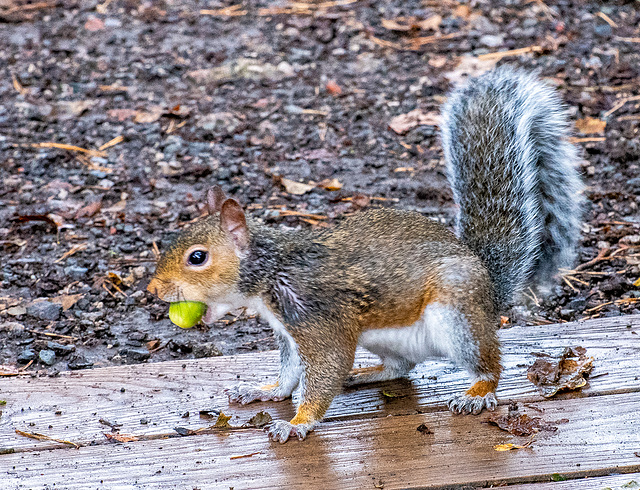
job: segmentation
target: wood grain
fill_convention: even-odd
[[[483,486],[532,482],[549,482],[554,473],[576,478],[613,472],[640,472],[640,459],[633,454],[640,446],[640,433],[637,429],[640,393],[597,396],[584,399],[545,401],[523,408],[531,415],[539,415],[541,409],[545,420],[569,419],[567,423],[559,423],[557,432],[540,432],[529,449],[500,452],[493,449],[496,444],[507,443],[521,444],[529,439],[511,435],[481,421],[485,418],[454,416],[447,412],[393,416],[371,419],[328,422],[302,442],[293,441],[283,445],[268,442],[262,432],[255,430],[233,431],[171,439],[47,451],[15,453],[1,456],[3,488],[42,488],[47,485],[70,489],[101,488],[244,489],[261,488],[314,488],[373,489],[380,484],[387,490],[402,488],[445,488],[455,485]],[[425,423],[434,434],[424,434],[415,429]]]
[[[59,445],[26,439],[15,434],[15,429],[39,433],[84,444],[103,443],[110,429],[99,422],[100,417],[122,425],[120,432],[147,435],[172,433],[175,427],[199,428],[211,425],[214,421],[198,417],[199,410],[219,409],[233,416],[232,423],[239,426],[260,410],[267,410],[273,417],[289,418],[294,414],[291,402],[251,404],[247,406],[229,405],[222,392],[223,388],[240,380],[262,383],[274,378],[277,371],[277,356],[275,352],[228,357],[127,366],[63,373],[56,378],[0,378],[0,399],[7,401],[0,419],[0,451],[40,449]],[[557,354],[566,346],[582,345],[596,360],[592,380],[582,392],[570,396],[592,396],[640,390],[639,368],[640,356],[640,341],[635,333],[640,325],[639,315],[577,323],[513,328],[500,331],[504,346],[505,371],[498,392],[502,404],[511,399],[526,401],[542,400],[533,386],[526,379],[526,366],[533,362],[532,352],[545,351]],[[448,397],[469,387],[467,375],[444,362],[430,362],[419,366],[407,379],[348,390],[333,402],[326,421],[357,419],[400,414],[411,414],[444,409]],[[356,365],[369,365],[376,361],[373,356],[360,352]],[[384,397],[382,391],[393,392],[398,398]]]

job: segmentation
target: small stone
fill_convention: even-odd
[[[612,27],[608,24],[600,24],[602,25],[597,25],[594,29],[595,34],[601,37],[610,37],[612,34]]]
[[[21,316],[27,313],[26,307],[22,306],[15,306],[6,310],[8,315],[15,316]]]
[[[75,345],[66,345],[51,341],[47,341],[47,348],[55,352],[56,354],[65,355],[75,351]]]
[[[129,357],[131,359],[138,361],[143,361],[149,359],[150,355],[149,351],[146,349],[141,349],[131,348],[129,349],[123,349],[120,353],[121,355]]]
[[[140,418],[140,424],[143,425],[147,425],[149,422],[150,421],[146,418],[142,418],[141,420]]]
[[[0,331],[6,332],[10,338],[17,338],[21,337],[25,330],[25,326],[23,324],[16,322],[8,322],[6,323],[0,324]]]
[[[560,314],[563,319],[568,319],[572,318],[575,312],[571,309],[561,309]]]
[[[206,342],[204,343],[198,344],[193,347],[193,353],[195,358],[199,358],[212,357],[222,356],[223,354],[216,346],[213,342]]]
[[[37,354],[34,350],[30,349],[25,349],[19,354],[17,358],[17,362],[20,364],[26,364],[31,361],[35,359]]]
[[[53,303],[47,300],[42,300],[40,301],[36,300],[36,301],[27,306],[27,314],[42,320],[49,321],[55,321],[59,319],[63,307],[59,304]]]
[[[479,42],[482,46],[493,48],[499,47],[504,44],[504,40],[502,35],[491,35],[487,34],[489,35],[484,35],[480,37]]]
[[[46,350],[41,350],[39,354],[39,359],[45,364],[49,366],[52,366],[56,361],[56,356],[54,351],[53,350],[45,349]]]
[[[93,366],[92,362],[87,361],[85,357],[81,355],[76,355],[67,364],[69,369],[74,370],[84,369]]]
[[[69,266],[64,269],[65,274],[75,280],[83,280],[86,275],[89,269],[85,267],[73,266]]]

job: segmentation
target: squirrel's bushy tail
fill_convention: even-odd
[[[552,88],[529,73],[507,67],[502,67],[475,78],[451,94],[443,110],[442,138],[449,179],[459,208],[457,227],[460,238],[484,260],[495,286],[497,303],[501,307],[510,306],[521,292],[531,286],[543,287],[561,267],[570,267],[580,229],[583,200],[581,180],[575,167],[578,161],[576,148],[568,141],[569,125],[564,106]]]

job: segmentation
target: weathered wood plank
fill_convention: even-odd
[[[100,418],[122,424],[121,433],[158,434],[171,432],[175,426],[195,428],[211,425],[211,420],[198,418],[198,410],[217,408],[233,416],[236,424],[246,421],[259,410],[267,410],[275,417],[292,417],[293,410],[290,402],[253,404],[248,406],[229,405],[221,390],[225,387],[240,380],[263,381],[274,378],[277,368],[277,355],[273,352],[229,357],[108,368],[66,373],[54,378],[0,378],[0,398],[7,401],[0,423],[0,449],[42,448],[43,443],[17,436],[14,429],[43,433],[53,437],[84,443],[104,440],[104,432],[111,430],[99,422]],[[639,390],[640,340],[634,332],[640,329],[640,316],[632,316],[570,324],[502,329],[506,369],[497,395],[506,403],[507,399],[540,400],[534,388],[526,379],[526,366],[532,362],[534,351],[559,351],[566,346],[582,345],[596,358],[594,378],[583,391],[583,396]],[[350,390],[337,398],[328,413],[328,420],[441,410],[449,396],[465,389],[468,382],[467,375],[445,363],[425,363],[410,374],[409,379]],[[388,399],[381,394],[384,389],[399,394],[401,398]],[[357,359],[363,363],[373,362],[374,357],[364,354]],[[140,419],[147,419],[150,423],[142,425]],[[182,417],[188,411],[191,417]]]
[[[494,450],[494,445],[507,442],[522,443],[528,438],[518,438],[471,417],[454,416],[446,412],[329,422],[303,442],[293,441],[284,445],[268,442],[263,433],[254,429],[172,439],[35,452],[24,452],[0,456],[5,488],[49,488],[54,484],[66,489],[105,488],[319,488],[364,489],[383,484],[385,490],[400,488],[441,488],[451,485],[496,485],[523,482],[549,481],[553,473],[566,474],[574,478],[609,472],[640,472],[640,459],[633,454],[640,446],[640,433],[637,429],[640,392],[569,400],[546,401],[535,404],[543,412],[545,420],[570,419],[554,432],[539,432],[530,449],[499,452]],[[434,434],[424,434],[415,429],[424,422]],[[526,408],[531,415],[539,413],[532,408]],[[233,457],[254,454],[237,460]]]
[[[579,478],[567,481],[543,483],[525,484],[518,484],[506,487],[506,490],[577,490],[594,489],[603,490],[607,489],[616,490],[637,490],[640,486],[640,473],[630,473],[626,474],[622,474],[599,477]],[[636,482],[635,487],[633,482]]]

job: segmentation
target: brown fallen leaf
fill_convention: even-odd
[[[498,60],[496,59],[482,59],[472,56],[462,56],[457,65],[452,71],[444,74],[444,75],[451,83],[456,84],[470,77],[476,76],[490,70],[497,64]]]
[[[218,417],[216,422],[213,427],[220,428],[230,428],[229,420],[233,417],[227,416],[223,413],[221,412]]]
[[[517,410],[509,410],[508,414],[502,416],[492,415],[486,420],[490,424],[495,425],[501,429],[517,436],[529,436],[542,430],[551,431],[556,431],[557,427],[539,417],[530,417],[526,414],[522,414]]]
[[[525,449],[530,447],[532,442],[533,441],[529,441],[529,442],[523,445],[518,445],[510,443],[504,444],[499,444],[494,446],[494,450],[499,451],[506,451],[520,449]]]
[[[113,109],[107,111],[107,116],[120,122],[122,122],[126,120],[134,117],[137,115],[138,111],[131,109]]]
[[[420,109],[416,109],[411,112],[394,117],[389,124],[390,129],[391,129],[398,134],[403,134],[415,127],[422,125],[438,126],[441,121],[440,115],[436,112],[423,113]]]
[[[75,215],[75,219],[87,217],[88,218],[93,216],[100,211],[102,204],[101,199],[97,199],[83,207],[78,210]]]
[[[104,433],[104,435],[109,441],[114,442],[119,442],[123,443],[127,442],[138,441],[139,437],[133,435],[127,434],[108,433]]]
[[[330,95],[337,96],[342,94],[342,90],[340,86],[334,81],[333,80],[329,80],[326,85],[325,87],[327,91]]]
[[[315,185],[307,184],[298,182],[282,177],[279,178],[280,183],[285,189],[289,194],[298,195],[302,195],[310,191],[316,187]]]
[[[64,295],[56,296],[50,300],[54,303],[61,304],[64,312],[72,307],[77,302],[84,297],[84,294],[73,294],[71,295]]]
[[[576,121],[575,126],[580,133],[585,134],[603,133],[605,129],[607,122],[596,118],[587,117]]]
[[[343,185],[338,179],[335,178],[331,179],[325,179],[316,185],[319,187],[325,190],[330,191],[337,191],[341,189],[342,189]]]
[[[586,350],[582,347],[569,348],[568,346],[563,352],[559,358],[553,358],[544,354],[533,363],[528,369],[527,376],[532,383],[537,386],[542,396],[549,398],[561,391],[568,391],[578,389],[586,385],[588,376],[593,368],[593,364],[594,358],[586,356]]]
[[[248,422],[248,424],[257,428],[261,428],[265,426],[273,420],[270,414],[264,411],[260,411],[251,418]]]
[[[137,112],[134,118],[134,122],[143,124],[157,122],[163,114],[165,112],[163,107],[159,106],[153,106],[144,111],[137,111]]]

